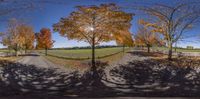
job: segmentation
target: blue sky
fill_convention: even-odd
[[[133,4],[137,1],[138,1],[140,0],[59,0],[61,1],[65,1],[65,3],[61,4],[42,4],[38,5],[40,6],[39,10],[36,10],[26,11],[22,13],[19,14],[21,15],[20,18],[22,19],[26,22],[34,27],[35,32],[39,32],[40,29],[44,27],[50,28],[52,31],[52,26],[53,24],[58,22],[61,17],[67,17],[71,12],[75,10],[75,6],[80,5],[97,5],[102,3],[106,3],[113,2],[121,6],[125,6]],[[53,33],[53,38],[56,42],[55,41],[54,47],[65,47],[84,46],[88,46],[88,44],[84,42],[79,42],[72,40],[68,40],[67,38],[63,37],[62,37],[57,33]],[[183,41],[179,42],[179,46],[186,47],[184,46],[191,45],[195,47],[199,47],[200,49],[200,44],[197,44],[199,43],[195,41],[197,37],[198,36],[193,36],[195,37],[185,39],[185,41]],[[137,30],[137,19],[139,19],[141,17],[136,15],[136,16],[133,17],[132,26],[130,30],[131,32],[135,33]],[[139,1],[141,2],[148,2],[148,3],[152,1],[158,3],[170,3],[169,1],[172,3],[173,0],[141,0]],[[0,24],[0,29],[1,31],[5,31],[6,29],[6,22],[4,22]],[[195,34],[196,35],[200,29],[196,29],[187,33],[191,34]],[[115,43],[113,40],[112,42],[106,43],[102,43],[102,45],[114,45]],[[131,12],[135,13],[134,12],[134,11],[129,9],[124,9],[124,11]],[[0,48],[4,46],[0,45]],[[15,16],[10,16],[13,17]]]

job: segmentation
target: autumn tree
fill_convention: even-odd
[[[152,31],[155,32],[161,33],[163,36],[167,44],[169,52],[168,53],[168,59],[171,60],[172,58],[172,52],[173,44],[178,41],[181,37],[183,37],[185,32],[190,29],[197,23],[199,23],[200,14],[200,10],[199,6],[200,2],[187,2],[182,1],[182,3],[178,3],[175,5],[169,5],[171,6],[164,4],[157,4],[148,7],[146,6],[142,8],[140,8],[148,14],[148,15],[153,16],[150,18],[154,19],[149,22],[145,22],[143,23],[147,26],[154,28]]]
[[[25,51],[26,54],[28,49],[29,50],[30,50],[34,48],[35,33],[34,32],[33,28],[31,26],[24,24],[23,24],[20,26],[19,26],[18,30],[19,28],[19,34],[20,32],[21,39],[23,39],[22,43],[23,41],[23,48]]]
[[[147,51],[149,54],[150,50],[150,46],[151,47],[154,45],[162,45],[163,43],[163,42],[158,34],[159,33],[155,33],[150,30],[152,29],[149,29],[149,27],[144,26],[139,23],[143,22],[143,20],[139,20],[138,24],[139,22],[138,27],[139,27],[138,30],[137,34],[133,37],[135,37],[135,44],[138,45],[146,46],[147,47]]]
[[[122,31],[122,32],[115,35],[114,36],[116,37],[114,37],[116,41],[117,45],[119,45],[123,47],[123,52],[125,52],[125,48],[126,46],[130,47],[134,46],[134,42],[132,36],[132,34],[128,31]]]
[[[40,31],[41,32],[36,34],[37,41],[37,45],[35,46],[39,49],[45,49],[45,55],[47,55],[47,50],[53,47],[54,40],[53,42],[52,38],[52,34],[50,29],[46,28],[42,28]]]
[[[115,35],[119,34],[123,31],[127,31],[129,30],[131,26],[132,14],[122,11],[119,7],[114,4],[102,4],[98,6],[95,5],[91,6],[78,6],[76,11],[72,12],[69,17],[67,17],[61,18],[59,22],[53,25],[54,29],[55,32],[59,32],[60,36],[68,37],[68,39],[74,39],[80,41],[84,41],[90,44],[90,45],[92,49],[92,65],[91,69],[94,73],[96,72],[95,55],[95,46],[96,46],[102,42],[107,42],[112,40],[116,40]]]
[[[14,50],[16,55],[17,57],[18,55],[18,51],[23,47],[24,41],[24,40],[20,32],[19,31],[21,25],[22,27],[22,23],[19,21],[15,19],[11,19],[8,24],[7,32],[4,34],[3,40],[3,44],[4,46],[8,46],[8,48],[10,48]]]
[[[0,43],[2,43],[4,33],[2,32],[0,32]]]

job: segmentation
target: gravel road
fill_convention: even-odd
[[[59,97],[54,97],[50,99],[58,99],[58,98],[61,99],[200,99],[198,98],[192,97],[194,98],[188,97],[112,97],[106,98],[108,97],[100,98],[73,98]],[[0,99],[39,99],[37,98],[27,97],[23,97],[17,96],[15,97],[7,97],[3,98],[3,97]],[[41,99],[48,99],[50,98],[39,98]]]
[[[33,65],[39,68],[47,68],[51,69],[49,68],[53,69],[51,68],[59,70],[61,72],[65,72],[70,73],[68,72],[73,72],[73,70],[69,70],[69,68],[64,68],[66,67],[60,66],[58,65],[53,63],[44,57],[39,54],[35,52],[31,53],[25,56],[21,59],[17,61],[18,63],[28,65]]]
[[[33,65],[37,66],[35,67],[44,68],[58,68],[57,65],[49,61],[43,57],[36,53],[32,53],[28,55],[17,61],[18,62],[22,64]]]

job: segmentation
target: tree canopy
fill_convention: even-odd
[[[69,38],[67,39],[72,39],[80,41],[84,41],[90,44],[92,49],[92,66],[91,68],[94,73],[93,75],[95,80],[96,77],[95,74],[96,74],[95,57],[95,46],[101,43],[102,42],[106,42],[110,41],[115,40],[121,43],[125,44],[125,40],[123,37],[127,36],[131,36],[129,31],[129,30],[131,26],[131,22],[133,14],[129,13],[127,13],[121,10],[120,7],[114,4],[102,4],[98,6],[95,5],[91,6],[78,6],[76,11],[72,12],[68,17],[61,18],[59,22],[53,25],[54,29],[54,31],[59,33],[60,35]],[[132,40],[128,40],[131,41],[132,43]]]
[[[168,58],[169,59],[171,60],[172,54],[172,47],[174,43],[178,41],[181,37],[183,37],[185,32],[189,29],[190,29],[200,21],[200,11],[199,2],[180,2],[182,3],[178,3],[175,5],[171,5],[171,6],[164,4],[154,4],[153,6],[147,7],[141,7],[141,10],[147,13],[151,19],[150,20],[141,22],[143,24],[147,26],[148,27],[152,27],[152,32],[156,32],[162,34],[169,49]]]
[[[59,22],[53,25],[54,29],[55,32],[59,32],[61,36],[69,37],[67,38],[70,39],[74,39],[79,41],[83,41],[88,42],[91,46],[94,38],[94,44],[96,45],[100,43],[101,42],[105,42],[117,39],[115,38],[117,34],[121,34],[121,32],[126,31],[130,29],[131,25],[130,21],[132,20],[132,14],[124,12],[119,9],[119,7],[114,4],[102,4],[99,6],[79,6],[77,7],[77,11],[71,13],[69,17],[61,18]]]
[[[156,33],[152,32],[151,28],[147,27],[144,25],[142,25],[144,21],[145,20],[140,19],[138,23],[138,28],[139,26],[137,34],[135,36],[135,44],[139,46],[146,46],[148,48],[148,52],[150,52],[150,47],[152,47],[154,45],[163,45],[163,41],[158,33]]]
[[[15,19],[11,19],[9,22],[7,30],[7,32],[3,33],[3,42],[2,40],[3,45],[7,46],[12,49],[16,51],[16,57],[18,52],[18,51],[22,49],[32,49],[34,46],[34,32],[32,27],[20,21]]]
[[[52,38],[52,34],[50,29],[46,28],[43,28],[39,31],[41,32],[36,34],[37,42],[36,48],[39,49],[45,49],[46,51],[46,56],[47,54],[47,50],[53,47],[54,40],[53,42]]]

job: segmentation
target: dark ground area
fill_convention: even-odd
[[[85,74],[79,74],[79,72],[74,72],[68,73],[64,72],[60,72],[56,69],[52,69],[40,68],[30,65],[26,65],[4,61],[0,61],[0,97],[19,96],[28,97],[40,99],[48,99],[48,97],[96,97],[159,97],[200,97],[200,69],[194,66],[200,66],[199,61],[189,63],[189,60],[182,59],[181,62],[176,60],[171,62],[163,60],[152,60],[138,61],[132,61],[125,65],[121,65],[110,70],[109,75],[106,76],[100,68],[99,70],[100,78],[95,83],[91,84],[94,81],[91,76],[90,72],[86,72]],[[177,67],[177,64],[181,65],[186,64],[184,63],[188,63],[184,66]],[[30,99],[26,98],[24,99]]]

